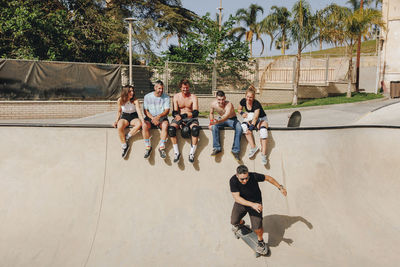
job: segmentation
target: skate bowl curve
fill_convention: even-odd
[[[400,155],[399,128],[348,127],[293,130],[273,129],[269,132],[269,165],[262,166],[259,152],[254,160],[247,159],[248,146],[243,137],[241,157],[250,170],[271,175],[288,189],[288,196],[284,198],[275,187],[268,183],[260,183],[263,194],[264,238],[271,245],[271,257],[256,258],[245,243],[234,238],[230,225],[230,214],[233,203],[228,182],[238,165],[230,153],[234,131],[222,131],[223,153],[215,158],[211,157],[212,137],[209,130],[202,130],[195,164],[188,163],[190,141],[180,139],[181,161],[177,164],[172,162],[173,151],[170,142],[167,148],[168,158],[164,162],[155,148],[159,138],[159,132],[154,130],[152,141],[154,150],[149,160],[143,159],[144,141],[136,136],[133,141],[129,157],[123,161],[116,130],[109,128],[39,127],[0,127],[0,204],[0,266],[226,266],[397,266],[399,261],[400,229],[398,209],[400,188],[398,159]]]

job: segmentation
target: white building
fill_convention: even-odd
[[[384,82],[379,86],[383,86],[384,91],[390,93],[391,83],[392,82],[400,81],[400,0],[383,0],[382,7],[382,13],[383,19],[386,25],[386,29],[381,31],[381,44],[382,48],[381,53],[380,76],[380,81]]]

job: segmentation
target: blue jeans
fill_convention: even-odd
[[[240,141],[242,133],[242,128],[240,122],[236,117],[235,118],[229,119],[224,122],[220,123],[217,124],[212,126],[213,142],[213,148],[219,150],[221,150],[220,137],[219,131],[225,127],[229,127],[234,129],[235,130],[233,146],[232,147],[232,152],[235,153],[239,153],[240,151]]]

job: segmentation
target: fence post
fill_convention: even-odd
[[[213,92],[216,91],[217,85],[217,75],[216,66],[217,62],[215,58],[214,61],[213,67],[212,78],[212,90]]]
[[[165,93],[168,94],[169,92],[169,83],[168,79],[169,75],[168,70],[168,61],[169,60],[165,61],[165,65],[164,67],[165,69],[164,74],[165,78],[164,76],[165,89]]]
[[[329,81],[329,54],[326,59],[326,66],[325,81],[326,85],[328,85]]]

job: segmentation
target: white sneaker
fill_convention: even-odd
[[[259,149],[258,147],[254,147],[256,148],[251,148],[249,152],[248,157],[249,159],[255,156],[256,152],[257,153]]]
[[[258,241],[257,247],[256,248],[256,252],[265,255],[263,254],[267,254],[267,247],[265,243],[263,242],[265,241]]]
[[[261,156],[261,160],[263,165],[266,165],[268,162],[267,156],[262,154]]]

